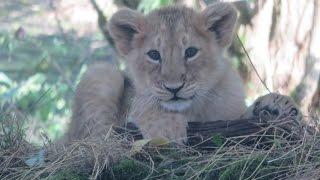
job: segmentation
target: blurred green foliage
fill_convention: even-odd
[[[165,6],[172,4],[175,1],[171,0],[151,0],[153,1],[149,0],[142,0],[139,5],[138,8],[138,10],[143,12],[147,14],[148,13],[154,9]]]
[[[40,131],[47,133],[48,136],[54,139],[60,137],[66,128],[66,124],[70,118],[71,112],[70,113],[71,99],[76,85],[89,62],[98,59],[105,59],[108,53],[98,48],[92,51],[91,45],[93,41],[98,40],[102,41],[103,37],[99,35],[95,37],[77,37],[71,34],[66,34],[65,36],[57,35],[45,35],[27,36],[23,39],[18,39],[8,32],[0,32],[0,105],[2,109],[10,104],[14,104],[16,110],[23,114],[26,121],[25,128],[29,128],[33,121],[35,133],[39,135]]]

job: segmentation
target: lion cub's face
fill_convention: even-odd
[[[171,111],[182,111],[188,109],[192,104],[214,97],[214,88],[219,81],[226,67],[226,63],[222,57],[223,51],[229,44],[231,40],[236,19],[236,13],[233,7],[228,4],[221,3],[210,6],[202,12],[198,13],[189,8],[176,6],[164,8],[153,12],[146,16],[134,11],[126,9],[118,11],[112,18],[110,24],[110,34],[115,41],[118,51],[126,56],[127,62],[130,70],[133,76],[135,85],[137,92],[154,102],[158,103],[164,108]]]

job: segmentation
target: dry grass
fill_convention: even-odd
[[[44,146],[40,147],[33,146],[24,140],[23,132],[19,125],[19,120],[11,113],[1,115],[0,148],[0,179],[100,179],[214,179],[317,179],[320,175],[320,140],[317,134],[311,135],[304,134],[298,139],[291,139],[278,132],[271,135],[262,132],[242,137],[236,137],[224,139],[216,139],[220,137],[214,137],[210,140],[216,143],[217,149],[208,151],[187,147],[181,148],[169,146],[159,148],[145,147],[141,152],[134,155],[130,152],[131,142],[122,137],[116,136],[110,133],[99,139],[90,138],[75,142],[66,147],[56,143],[52,143],[44,137]],[[256,143],[249,145],[243,144],[249,138],[254,138]],[[27,161],[35,158],[39,161],[28,166]],[[45,152],[42,159],[41,152]]]

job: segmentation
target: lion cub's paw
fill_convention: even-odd
[[[186,144],[187,140],[187,133],[186,129],[187,129],[185,126],[184,128],[180,128],[171,130],[171,132],[169,132],[165,135],[172,138],[169,138],[170,142],[174,144],[182,145]]]
[[[185,117],[183,115],[171,113],[161,113],[163,114],[158,114],[156,115],[152,114],[152,116],[140,117],[140,119],[137,119],[135,123],[136,123],[145,139],[151,139],[164,138],[168,139],[171,143],[183,145],[187,140],[187,121]]]
[[[147,139],[165,138],[169,140],[170,142],[171,143],[183,145],[186,142],[187,138],[187,130],[186,126],[179,123],[171,122],[172,123],[168,123],[166,127],[160,127],[158,126],[152,127],[147,131],[145,132],[144,137],[149,138]]]
[[[287,119],[294,120],[292,121],[298,124],[296,125],[301,125],[302,118],[302,114],[298,107],[291,97],[282,95],[275,93],[271,93],[264,96],[258,98],[253,105],[252,109],[252,113],[254,117],[259,117],[263,120],[272,120]]]

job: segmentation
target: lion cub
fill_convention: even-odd
[[[109,24],[110,35],[114,40],[118,51],[126,60],[129,78],[133,85],[131,89],[125,87],[125,79],[121,72],[107,64],[100,64],[92,66],[84,76],[77,88],[73,112],[73,119],[69,135],[70,139],[85,137],[94,132],[101,135],[107,131],[112,124],[120,126],[129,120],[138,126],[145,138],[164,137],[180,143],[186,139],[186,129],[188,121],[203,121],[230,120],[239,118],[243,115],[254,116],[254,108],[250,108],[246,113],[245,96],[243,84],[238,74],[231,66],[230,62],[224,56],[225,51],[232,41],[237,17],[237,13],[234,7],[227,3],[217,3],[207,7],[203,12],[196,12],[188,7],[176,6],[166,7],[154,11],[147,15],[128,9],[122,9],[113,15]],[[271,95],[261,99],[269,98],[271,103],[275,95]],[[290,98],[286,97],[284,101],[290,100],[289,105],[295,105]],[[280,108],[278,113],[283,112]]]

